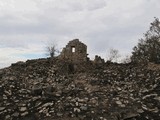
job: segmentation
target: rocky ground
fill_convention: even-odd
[[[110,63],[100,64],[96,64],[89,62],[79,64],[75,64],[65,61],[61,61],[57,59],[41,59],[37,60],[29,60],[26,62],[18,62],[13,64],[9,67],[0,70],[0,120],[72,120],[160,120],[160,69],[159,65],[151,64],[116,64]]]

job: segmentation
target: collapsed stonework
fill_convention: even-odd
[[[94,61],[94,63],[98,64],[105,63],[105,60],[100,57],[101,56],[96,55]]]
[[[78,40],[80,39],[75,39],[71,41],[66,45],[65,49],[64,47],[60,55],[61,60],[62,59],[66,59],[69,60],[73,62],[79,62],[77,63],[87,61],[87,46],[83,43]]]
[[[88,64],[88,62],[81,63],[79,69],[83,69],[83,71],[72,74],[73,73],[69,73],[67,67],[70,63],[69,61],[61,60],[55,58],[51,59],[47,59],[29,60],[25,62],[20,62],[13,64],[9,67],[4,69],[0,69],[0,120],[159,120],[160,118],[160,75],[160,65],[151,64],[147,65],[137,64],[123,64],[105,63],[101,66],[98,64]]]

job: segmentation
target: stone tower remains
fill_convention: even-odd
[[[70,42],[66,45],[65,49],[64,47],[60,55],[60,58],[69,60],[76,63],[87,61],[87,46],[83,43],[78,40],[80,39],[75,39],[71,41],[68,41]]]

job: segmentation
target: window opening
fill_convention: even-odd
[[[75,51],[75,47],[72,47],[72,53],[76,52]]]

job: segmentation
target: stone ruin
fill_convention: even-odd
[[[87,55],[87,46],[78,39],[75,39],[71,41],[66,45],[65,49],[64,47],[60,55],[61,60],[62,59],[66,59],[71,61],[72,62],[78,63],[82,62],[87,61],[88,58],[87,57],[88,53]]]
[[[94,61],[94,63],[98,64],[102,64],[105,63],[105,60],[100,57],[101,56],[96,55]]]
[[[70,61],[62,61],[56,58],[51,59],[46,59],[28,60],[25,62],[19,62],[7,68],[0,69],[0,120],[160,120],[160,65],[152,64],[151,63],[145,64],[137,64],[133,63],[125,64],[112,63],[112,64],[105,63],[99,66],[99,64],[89,64],[89,62],[85,62],[84,64],[81,64],[76,68],[81,69],[80,72],[69,73],[67,66],[70,65]],[[73,40],[64,50],[62,53],[67,51],[65,49],[69,48],[73,45],[75,45],[75,49],[73,51],[75,54],[77,51],[77,47],[75,43],[71,45],[72,42],[77,41],[76,43],[81,43],[77,40]],[[96,56],[94,62],[99,63],[103,63],[103,59],[100,58],[100,56]],[[69,53],[62,56],[72,60],[78,60],[76,59],[70,58]],[[86,57],[87,54],[82,54],[83,60],[87,60]],[[79,58],[81,54],[77,54]]]

